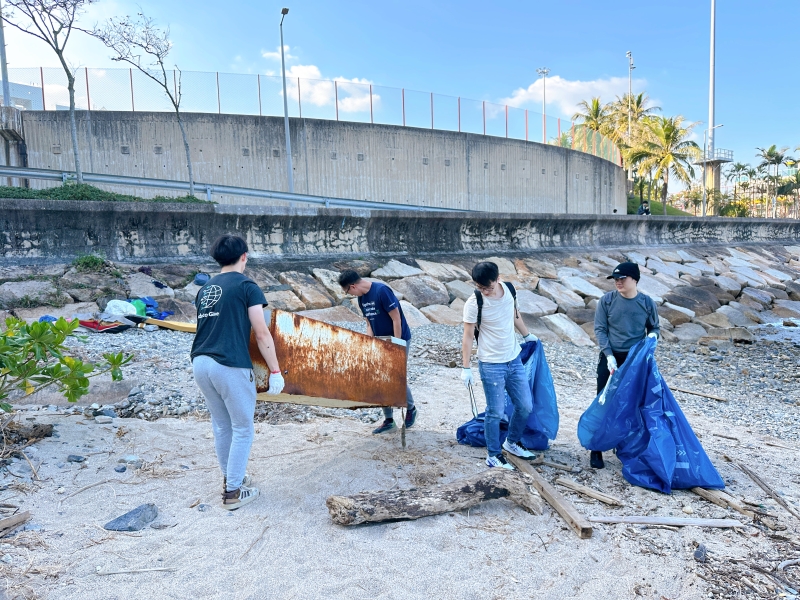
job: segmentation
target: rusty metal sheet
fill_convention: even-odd
[[[267,395],[269,371],[252,334],[250,339],[249,350],[253,364],[259,401],[286,402],[348,408],[384,407],[406,407],[406,354],[403,346],[362,334],[289,312],[267,309],[265,315],[273,338],[285,381],[283,393],[276,395]]]

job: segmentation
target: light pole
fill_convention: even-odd
[[[292,158],[288,112],[288,105],[284,51],[284,46],[282,26],[284,18],[289,12],[289,8],[282,8],[281,12],[282,16],[280,24],[280,39],[283,86],[284,114],[285,136],[287,163],[288,189],[289,193],[294,193]]]
[[[546,143],[546,78],[550,71],[547,67],[541,67],[543,68],[538,68],[536,72],[543,78],[543,99],[542,103],[543,113],[543,134],[542,143]]]
[[[703,184],[702,207],[702,217],[706,217],[707,209],[706,182],[707,173],[706,169],[707,157],[707,139],[710,137],[713,139],[713,130],[723,126],[723,124],[719,124],[704,130],[703,162]],[[709,132],[711,132],[711,136],[709,136]]]
[[[636,68],[633,63],[632,51],[627,51],[626,56],[629,60],[629,82],[628,105],[628,145],[630,145],[632,131],[632,70]],[[628,173],[628,179],[632,180],[632,170],[629,164]]]
[[[2,11],[2,4],[0,1],[0,75],[2,76],[3,98],[3,106],[12,106],[11,100],[10,87],[8,77],[6,50],[3,26]]]

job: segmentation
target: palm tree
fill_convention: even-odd
[[[648,117],[643,119],[641,129],[632,146],[626,148],[624,152],[630,164],[639,166],[640,170],[654,169],[654,177],[663,181],[661,196],[665,216],[670,173],[680,181],[688,184],[694,176],[692,161],[700,154],[700,149],[696,143],[687,139],[695,124],[691,123],[684,126],[684,119],[681,115],[673,117]]]
[[[757,148],[758,152],[756,157],[762,159],[762,163],[758,166],[769,168],[769,166],[774,166],[776,182],[779,176],[779,170],[780,166],[793,159],[787,156],[788,147],[779,148],[774,144],[768,148]],[[777,182],[774,188],[775,192],[773,197],[772,212],[772,218],[776,218],[777,212]]]
[[[578,104],[579,110],[572,116],[572,120],[578,123],[583,127],[602,133],[608,133],[611,122],[610,106],[602,103],[599,97],[594,97],[589,101],[583,100]]]
[[[610,137],[615,141],[626,139],[630,145],[628,134],[629,116],[630,114],[631,132],[632,137],[635,129],[643,118],[650,116],[655,112],[662,109],[656,106],[650,106],[650,99],[645,92],[633,95],[625,94],[621,97],[617,96],[615,101],[609,105],[611,123],[613,130]]]
[[[734,180],[734,194],[733,199],[735,203],[737,200],[737,196],[739,179],[745,175],[749,169],[749,165],[738,162],[731,166],[726,176],[729,181]]]

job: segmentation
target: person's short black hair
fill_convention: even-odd
[[[499,268],[494,262],[479,262],[472,269],[471,275],[473,280],[481,286],[487,286],[499,279]]]
[[[643,200],[642,204],[644,205],[645,204],[649,204],[649,201],[647,200]]]
[[[362,279],[356,270],[348,269],[341,272],[338,278],[338,282],[340,286],[344,289],[348,288],[347,287],[356,283]]]
[[[236,263],[242,255],[248,252],[248,247],[244,239],[235,235],[225,234],[216,239],[210,250],[210,254],[221,267],[232,265]]]

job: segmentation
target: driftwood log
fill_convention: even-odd
[[[511,500],[529,512],[537,515],[542,513],[542,504],[539,495],[531,489],[532,479],[525,474],[500,468],[495,468],[448,484],[405,490],[362,493],[350,496],[332,496],[325,500],[333,522],[342,525],[355,525],[370,522],[379,522],[416,519],[466,509],[488,500],[503,498]]]

